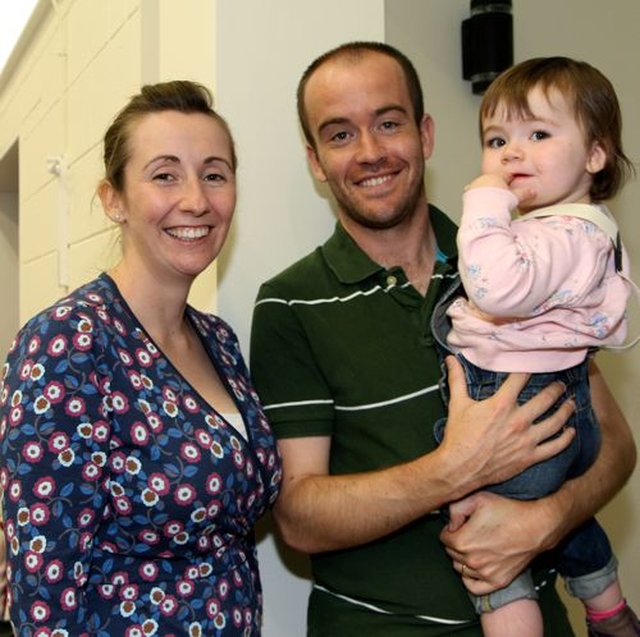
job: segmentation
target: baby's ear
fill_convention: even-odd
[[[594,175],[601,171],[605,167],[607,159],[607,154],[601,143],[597,141],[593,143],[586,165],[586,169],[589,174]]]

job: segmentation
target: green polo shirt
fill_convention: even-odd
[[[430,329],[430,318],[437,299],[456,277],[455,225],[441,212],[431,205],[430,216],[440,253],[450,257],[437,260],[428,290],[424,298],[411,285],[401,267],[384,268],[370,259],[338,223],[332,237],[322,246],[261,286],[254,311],[251,342],[251,365],[254,381],[277,437],[331,436],[330,473],[335,475],[372,471],[409,461],[434,450],[433,423],[445,413],[438,387],[440,369]],[[361,609],[371,606],[379,616],[427,616],[438,622],[473,623],[473,634],[480,635],[477,620],[465,590],[438,538],[444,522],[436,513],[416,521],[400,531],[363,546],[311,556],[313,579],[326,598],[336,593]],[[309,618],[310,634],[326,634],[311,629],[321,618],[315,617],[312,602]],[[344,637],[355,637],[353,626],[344,629]],[[342,637],[341,628],[334,628],[332,637]],[[393,637],[405,635],[395,627]]]

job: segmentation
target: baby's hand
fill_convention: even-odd
[[[501,188],[509,190],[509,185],[504,176],[496,173],[486,173],[480,175],[464,188],[465,191],[470,190],[475,188],[488,187]]]

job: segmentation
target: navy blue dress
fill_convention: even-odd
[[[4,492],[4,511],[8,550],[12,623],[20,637],[132,637],[155,636],[257,637],[260,633],[262,597],[253,531],[256,521],[276,499],[282,474],[276,444],[251,382],[234,333],[222,319],[187,308],[187,315],[244,420],[248,440],[198,395],[147,335],[109,277],[104,274],[30,320],[14,341],[0,379],[0,486]]]

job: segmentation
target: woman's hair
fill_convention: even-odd
[[[508,117],[521,116],[529,117],[533,116],[527,99],[532,89],[539,87],[548,98],[552,90],[558,90],[573,108],[576,118],[584,132],[587,147],[596,142],[602,146],[606,154],[606,163],[603,169],[594,175],[590,195],[595,202],[609,199],[616,195],[629,177],[636,173],[634,165],[624,153],[621,140],[622,118],[617,96],[611,82],[599,71],[587,63],[562,56],[534,58],[515,65],[505,71],[492,82],[484,95],[480,108],[480,130],[482,136],[482,124],[485,119],[494,115],[498,107],[505,108]]]
[[[231,150],[232,169],[235,173],[237,165],[237,158],[233,139],[228,124],[213,108],[213,101],[211,92],[201,84],[185,80],[179,80],[143,86],[139,94],[133,96],[122,110],[118,113],[106,132],[104,138],[104,156],[105,178],[118,191],[123,191],[125,167],[131,153],[129,142],[133,128],[140,119],[149,114],[166,111],[176,111],[188,114],[195,113],[205,114],[220,124],[227,134]]]
[[[377,53],[388,56],[398,62],[403,72],[407,86],[408,93],[413,107],[415,121],[419,126],[424,114],[423,94],[418,74],[413,64],[404,54],[394,47],[385,43],[373,41],[355,41],[343,44],[321,55],[310,64],[304,72],[299,82],[297,90],[297,107],[299,119],[306,141],[311,147],[315,147],[315,142],[309,125],[308,118],[304,101],[307,83],[315,71],[329,61],[339,60],[354,63],[359,61],[368,54]]]

